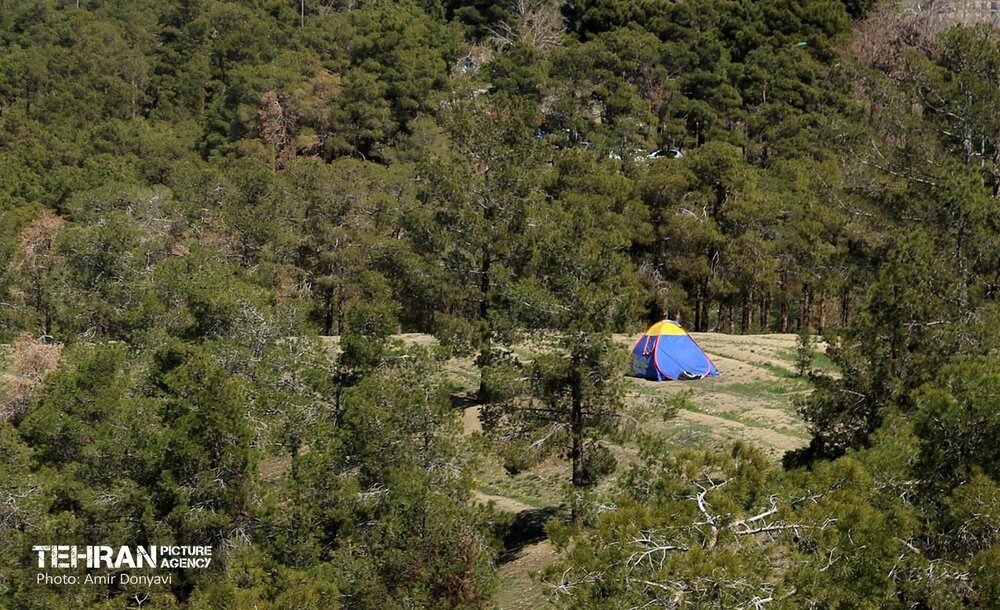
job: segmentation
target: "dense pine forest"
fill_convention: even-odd
[[[475,501],[475,463],[497,455],[512,476],[549,457],[565,462],[564,508],[544,526],[560,557],[537,577],[555,608],[1000,608],[1000,30],[984,25],[933,31],[923,13],[889,0],[160,0],[9,0],[0,17],[0,609],[189,609],[494,608],[498,561],[517,524],[495,506]],[[776,461],[747,441],[726,448],[676,447],[631,425],[637,405],[627,387],[628,355],[617,340],[667,316],[693,331],[735,334],[798,333],[809,387],[796,401],[811,440]],[[211,567],[175,570],[170,581],[143,586],[36,583],[35,545],[211,545]],[[470,391],[459,391],[446,372],[461,357],[474,364]],[[462,435],[463,404],[480,405],[483,433]],[[611,440],[632,446],[636,459],[618,464],[606,447]],[[833,369],[810,365],[818,335]],[[669,415],[686,394],[650,405]],[[512,346],[529,341],[538,357],[521,358]],[[423,345],[397,339],[408,332],[434,336]]]

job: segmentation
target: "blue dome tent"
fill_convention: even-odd
[[[634,361],[634,372],[636,376],[654,381],[698,379],[717,376],[718,370],[707,355],[688,333],[675,321],[665,320],[655,324],[641,337],[632,350]]]

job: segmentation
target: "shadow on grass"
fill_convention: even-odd
[[[451,407],[462,410],[473,407],[480,406],[475,393],[460,392],[458,393],[454,393],[450,395]]]
[[[547,537],[545,530],[545,523],[554,518],[568,518],[569,514],[567,509],[562,506],[552,506],[543,508],[522,511],[516,515],[507,529],[503,539],[504,550],[499,559],[500,564],[514,560],[525,547],[534,544],[544,541]]]

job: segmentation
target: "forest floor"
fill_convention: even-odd
[[[741,439],[761,448],[777,461],[786,452],[806,445],[809,439],[804,423],[796,412],[794,398],[811,391],[810,381],[795,374],[796,336],[791,334],[739,335],[696,333],[692,334],[721,371],[719,377],[689,382],[652,382],[629,377],[629,401],[641,401],[650,406],[640,426],[643,432],[659,437],[676,447],[723,448]],[[512,476],[505,471],[498,458],[486,455],[478,462],[476,499],[484,503],[492,502],[497,509],[513,513],[513,521],[499,568],[499,581],[494,602],[500,610],[549,607],[546,589],[537,575],[559,557],[544,534],[546,520],[566,514],[565,497],[570,468],[564,460],[552,459]],[[469,398],[479,379],[471,360],[453,360],[447,373],[462,390],[459,394],[465,433],[474,439],[481,430],[478,406]],[[619,464],[618,473],[640,458],[635,443],[616,445],[608,443]],[[655,411],[656,401],[673,397],[685,391],[675,416],[667,419]],[[815,369],[827,371],[833,368],[820,347],[812,364]],[[521,360],[530,360],[533,354],[529,345],[513,349]],[[615,475],[601,482],[599,489],[610,490],[615,484]],[[637,337],[621,336],[616,338],[631,347]],[[422,338],[410,335],[405,339],[422,344]]]

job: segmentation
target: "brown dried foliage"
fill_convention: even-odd
[[[47,343],[33,337],[23,336],[14,341],[7,358],[8,373],[0,377],[0,420],[18,419],[26,413],[33,393],[42,382],[47,374],[57,367],[63,346],[59,344]]]
[[[62,217],[50,212],[45,212],[23,229],[19,237],[19,255],[16,265],[17,271],[21,273],[31,273],[46,265],[46,257],[53,251],[56,236],[65,223]]]
[[[273,91],[266,91],[261,98],[261,105],[258,113],[260,122],[260,138],[271,150],[274,155],[275,168],[282,166],[295,154],[294,146],[290,146],[290,132],[293,121],[282,105],[277,93]]]
[[[904,78],[902,56],[911,50],[931,55],[934,46],[930,15],[926,12],[912,9],[900,3],[888,2],[880,5],[855,27],[855,35],[851,45],[851,51],[864,65],[875,69],[889,76],[898,82]]]

